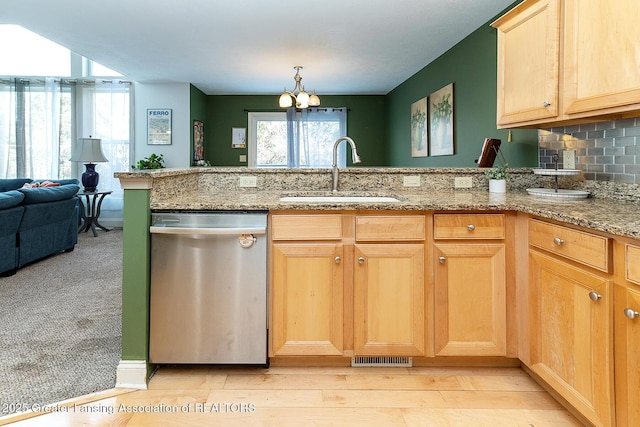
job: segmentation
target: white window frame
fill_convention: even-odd
[[[285,112],[248,112],[248,121],[249,125],[247,143],[248,141],[248,154],[247,163],[248,167],[256,168],[257,154],[257,123],[260,121],[282,121],[286,123],[287,120]]]

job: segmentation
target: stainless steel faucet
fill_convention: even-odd
[[[338,146],[343,140],[348,142],[350,144],[352,151],[352,160],[354,164],[362,162],[357,152],[355,142],[349,137],[344,136],[337,139],[334,144],[333,149],[333,154],[332,177],[332,191],[336,193],[338,186],[339,174],[337,164],[337,150]]]

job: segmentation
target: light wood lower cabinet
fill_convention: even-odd
[[[504,214],[496,213],[487,214],[481,213],[463,214],[435,213],[434,218],[434,248],[433,263],[435,296],[434,294],[435,356],[507,356],[507,310],[506,247],[505,243],[506,227],[506,218]]]
[[[625,286],[615,286],[615,293],[614,325],[615,331],[615,372],[617,419],[617,426],[640,426],[640,287],[636,290],[630,289]]]
[[[438,261],[435,266],[435,354],[441,356],[506,356],[506,298],[505,245],[501,243],[466,243],[436,243],[434,255]]]
[[[424,215],[375,214],[369,215],[311,213],[307,214],[273,214],[271,224],[271,265],[270,356],[424,356],[426,347],[425,328],[425,222]]]
[[[531,248],[529,254],[530,327],[531,370],[546,382],[594,425],[603,426],[614,426],[613,395],[613,363],[612,282],[604,275],[596,274]]]
[[[276,356],[289,355],[343,355],[343,246],[338,243],[278,243],[273,245],[272,256],[272,280],[271,284],[272,302],[271,353]]]
[[[425,355],[424,244],[359,244],[355,244],[354,289],[354,355],[420,356]]]

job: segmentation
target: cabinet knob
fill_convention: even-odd
[[[443,264],[446,262],[446,258],[444,256],[440,256],[442,257],[439,257],[439,261],[442,265]]]
[[[548,101],[544,101],[543,103],[543,107],[545,107],[545,108],[550,106],[551,105]]]
[[[341,257],[337,256],[335,258],[335,263],[337,264],[341,262]]]
[[[473,224],[469,224],[467,227],[469,231],[473,231],[475,230],[475,226]]]
[[[555,240],[553,240],[555,244],[559,246],[563,244],[564,242],[564,240],[557,237],[555,238],[553,239]]]
[[[632,320],[638,317],[640,314],[638,311],[634,311],[633,309],[629,308],[625,308],[624,310],[624,314],[627,318]]]
[[[359,257],[358,259],[358,263],[361,264],[363,264],[365,261],[364,257]]]
[[[589,291],[589,298],[593,301],[597,301],[603,297],[595,291],[591,291],[590,293]]]

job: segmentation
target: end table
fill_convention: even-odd
[[[95,238],[97,236],[96,227],[97,227],[105,231],[111,231],[108,228],[100,224],[98,220],[100,215],[101,205],[106,196],[112,193],[112,191],[100,191],[90,192],[81,190],[76,194],[81,206],[81,214],[82,222],[79,227],[78,232],[87,232],[90,228]],[[85,200],[83,203],[83,196]]]

